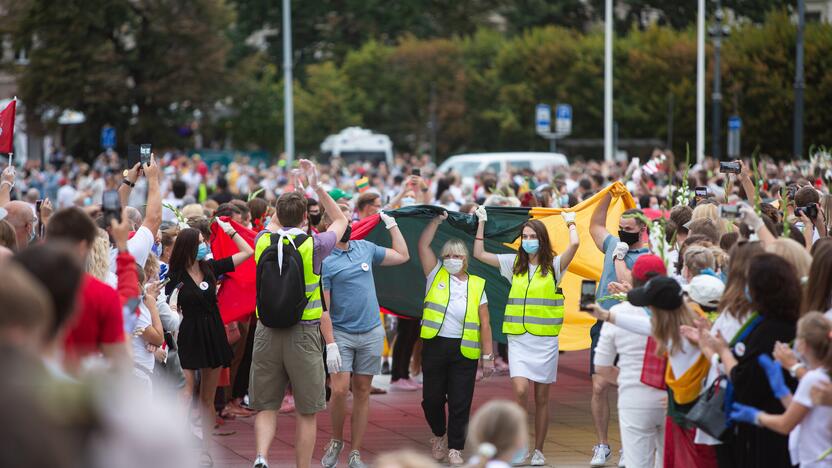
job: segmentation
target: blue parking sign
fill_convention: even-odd
[[[113,149],[116,145],[116,129],[110,126],[106,126],[102,128],[100,139],[101,147],[106,150],[107,149]]]

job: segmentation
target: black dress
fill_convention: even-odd
[[[171,271],[167,274],[172,280],[165,286],[168,297],[178,285],[182,283],[177,303],[183,317],[179,330],[177,342],[179,356],[182,368],[191,370],[205,368],[230,367],[233,353],[228,341],[217,303],[215,282],[207,277],[203,280],[208,283],[208,288],[203,292],[186,271]],[[214,274],[214,279],[235,269],[231,256],[218,260],[206,260],[205,262]]]
[[[740,354],[734,346],[734,355],[738,360],[738,364],[732,369],[730,377],[734,387],[734,401],[755,407],[770,414],[780,414],[785,411],[779,399],[774,396],[764,370],[757,361],[757,357],[762,354],[771,354],[776,341],[787,343],[793,340],[795,336],[796,323],[765,317],[749,335]],[[744,423],[735,423],[732,432],[725,440],[732,445],[733,467],[791,467],[788,445],[788,437],[767,429]],[[786,374],[786,383],[793,392],[796,387],[796,381]]]

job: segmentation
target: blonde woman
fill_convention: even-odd
[[[507,468],[513,464],[518,464],[525,458],[528,441],[527,419],[525,411],[516,403],[504,400],[492,400],[481,407],[475,415],[469,428],[469,440],[472,446],[476,447],[476,454],[468,466],[480,468]]]
[[[808,278],[812,262],[812,257],[806,249],[795,240],[788,238],[778,238],[773,242],[766,246],[766,252],[772,253],[781,257],[791,264],[795,269],[802,284],[805,284]]]
[[[712,221],[716,225],[719,236],[727,232],[731,229],[728,222],[719,216],[719,209],[717,205],[712,203],[702,203],[695,207],[692,213],[691,221],[704,218]]]
[[[484,278],[468,273],[469,256],[465,243],[455,238],[445,242],[441,250],[441,262],[435,255],[430,245],[440,224],[449,216],[446,211],[432,220],[424,230],[418,242],[418,251],[421,265],[427,280],[420,336],[422,340],[423,399],[422,405],[426,419],[434,435],[431,440],[433,457],[439,462],[447,455],[450,465],[457,466],[464,464],[462,453],[465,443],[465,432],[470,414],[478,363],[482,359],[484,376],[489,377],[493,372],[494,358]]]
[[[115,274],[110,272],[110,251],[111,247],[109,237],[105,230],[98,228],[96,237],[89,254],[89,259],[86,268],[87,272],[98,279],[112,285],[116,284],[117,280]]]

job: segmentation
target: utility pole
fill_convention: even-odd
[[[293,97],[292,49],[291,38],[291,0],[282,0],[283,50],[284,86],[284,145],[286,157],[287,168],[291,168],[294,161],[295,152],[294,141]]]
[[[720,57],[722,37],[727,31],[723,29],[723,23],[724,13],[721,7],[721,0],[715,0],[716,5],[715,18],[715,24],[709,31],[713,37],[714,51],[714,59],[712,101],[712,156],[717,160],[721,160],[721,103],[722,99],[721,90],[721,67]]]
[[[805,87],[804,70],[804,40],[805,18],[805,0],[798,0],[798,24],[796,42],[796,55],[794,89],[795,102],[794,115],[794,129],[793,154],[795,158],[802,158],[803,154],[803,136],[804,92]]]
[[[604,72],[604,160],[611,163],[614,159],[613,122],[613,26],[613,0],[605,0],[605,49]]]
[[[696,111],[696,160],[699,165],[704,161],[705,131],[705,25],[705,0],[698,0],[697,39],[697,80]]]

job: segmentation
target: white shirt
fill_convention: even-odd
[[[674,376],[680,377],[695,364],[701,354],[700,348],[683,337],[681,350],[668,354],[669,362]],[[646,336],[652,335],[652,327],[650,317],[646,315],[642,316],[637,316],[630,314],[620,315],[616,315],[615,320],[615,324],[619,327],[634,333]],[[672,339],[665,344],[668,349],[673,347]]]
[[[449,338],[461,338],[463,333],[464,321],[467,309],[468,279],[462,280],[453,275],[450,275],[450,285],[445,285],[450,287],[450,296],[448,306],[445,312],[443,323],[439,332],[438,336]],[[428,275],[426,286],[426,295],[429,290],[442,263],[438,261],[436,265]],[[484,290],[479,303],[481,305],[487,303],[487,298]],[[439,283],[436,287],[443,288],[442,283]]]
[[[665,391],[641,383],[641,377],[647,340],[646,336],[628,331],[609,322],[605,322],[602,327],[595,351],[594,362],[595,366],[613,366],[617,354],[618,358],[617,366],[620,371],[618,377],[618,408],[644,409],[665,408],[667,404],[667,395]],[[627,302],[621,302],[610,309],[615,312],[617,317],[628,315],[649,317],[643,307],[636,307]]]
[[[127,241],[127,250],[134,258],[136,263],[143,268],[145,264],[155,242],[155,236],[147,227],[141,226],[132,238]],[[118,254],[117,249],[113,248],[110,251],[110,271],[115,272],[117,267],[117,263],[116,258]]]
[[[155,360],[153,353],[148,352],[146,348],[146,342],[139,336],[131,335],[131,342],[133,358],[134,363],[151,372],[154,370]],[[141,330],[151,325],[151,313],[142,300],[138,307],[139,315],[135,324],[134,331]]]
[[[514,264],[518,254],[497,254],[496,256],[499,262],[500,268],[500,274],[510,282],[512,281]],[[556,256],[553,260],[552,266],[554,270],[556,283],[560,283],[562,276],[560,258],[560,256]],[[531,277],[537,269],[537,265],[530,264],[529,273]]]
[[[77,192],[71,185],[67,184],[59,188],[57,192],[57,209],[61,209],[70,207],[74,206]]]
[[[832,446],[832,407],[826,406],[815,407],[811,401],[810,392],[813,387],[821,382],[830,383],[830,378],[826,369],[818,368],[808,371],[800,381],[792,401],[809,409],[808,413],[789,435],[789,447],[792,464],[798,464],[802,467],[832,467],[832,455],[825,458],[822,462],[814,463],[822,454]]]

